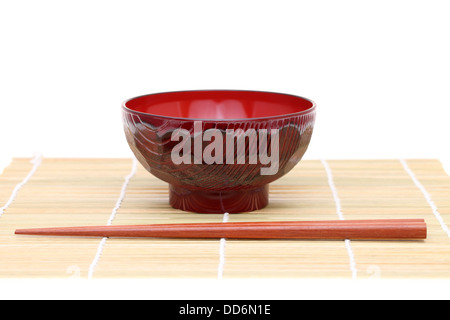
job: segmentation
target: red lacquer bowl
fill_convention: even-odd
[[[299,162],[306,150],[310,141],[315,119],[315,103],[299,96],[270,92],[231,90],[204,90],[202,91],[183,91],[152,94],[133,98],[124,102],[122,108],[125,133],[128,142],[137,159],[150,173],[169,184],[169,197],[171,206],[178,209],[201,213],[231,213],[246,212],[264,208],[268,203],[269,184],[287,173]]]

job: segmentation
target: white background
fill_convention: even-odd
[[[439,158],[446,162],[450,158],[447,140],[450,136],[450,1],[423,1],[322,1],[212,1],[10,1],[0,0],[0,162],[6,163],[13,156],[31,157],[35,151],[49,157],[131,157],[123,134],[120,111],[122,101],[133,96],[162,91],[201,89],[246,89],[276,91],[300,95],[314,100],[319,105],[315,131],[305,158]]]

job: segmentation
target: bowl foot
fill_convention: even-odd
[[[253,211],[264,208],[268,204],[269,192],[269,185],[264,186],[252,189],[245,189],[230,191],[206,191],[192,190],[180,187],[169,185],[170,194],[169,195],[170,204],[173,208],[180,209],[184,211],[188,211],[200,213],[237,213]]]

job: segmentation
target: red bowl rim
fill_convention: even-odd
[[[316,108],[316,103],[310,99],[300,96],[291,94],[276,92],[269,91],[249,90],[217,89],[207,89],[205,90],[190,90],[170,91],[147,94],[136,96],[126,100],[122,104],[122,108],[127,111],[131,113],[163,119],[189,121],[221,122],[243,121],[264,120],[274,120],[288,118],[295,116],[303,115],[315,112]],[[311,107],[305,110],[293,113],[285,114],[274,116],[247,118],[225,119],[199,118],[192,118],[178,117],[159,115],[138,111],[128,108],[126,105],[129,101],[143,97],[148,96],[164,94],[176,93],[191,92],[207,92],[220,91],[242,92],[265,93],[279,95],[289,96],[305,100],[311,103]]]

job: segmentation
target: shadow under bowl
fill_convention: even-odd
[[[247,212],[264,208],[269,202],[269,184],[289,172],[301,159],[309,145],[314,125],[316,110],[314,102],[298,96],[271,92],[235,90],[198,90],[158,93],[135,97],[124,102],[122,108],[124,129],[128,144],[138,160],[150,173],[169,184],[169,200],[172,207],[186,211],[202,213],[230,213]]]

